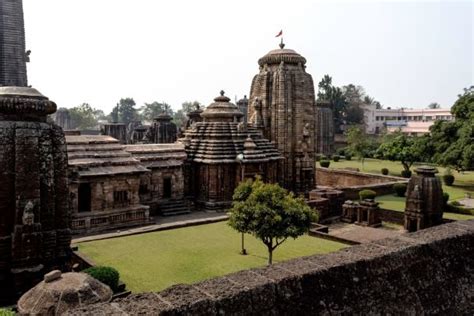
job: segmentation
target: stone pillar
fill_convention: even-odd
[[[70,214],[68,202],[67,158],[64,134],[59,126],[47,122],[47,115],[56,112],[56,105],[34,89],[22,87],[0,87],[0,175],[0,257],[0,304],[4,301],[12,301],[39,281],[43,272],[56,268],[64,268],[70,254]]]
[[[443,194],[442,185],[439,179],[434,176],[438,172],[436,168],[425,166],[415,169],[416,175],[412,175],[407,187],[405,215],[405,222],[404,226],[407,231],[411,232],[431,227],[437,225],[442,224],[443,220]]]
[[[27,87],[27,72],[26,63],[28,60],[28,54],[25,48],[25,35],[22,0],[2,0],[0,3],[0,86],[10,86]]]
[[[158,144],[169,143],[174,143],[177,139],[177,128],[176,124],[172,122],[172,117],[169,115],[164,113],[156,117],[152,125],[147,132],[145,137],[146,137],[148,143]]]
[[[379,212],[379,203],[378,203],[371,199],[367,199],[360,202],[359,204],[356,224],[364,226],[375,227],[379,227],[382,225],[382,221],[380,219]]]
[[[127,128],[125,124],[123,123],[108,123],[101,126],[101,134],[110,136],[120,141],[120,143],[125,144],[127,143]]]
[[[349,223],[354,223],[357,219],[357,214],[359,206],[359,204],[358,203],[351,200],[349,200],[344,203],[342,207],[343,211],[342,214],[341,221]]]
[[[331,155],[334,153],[334,126],[333,111],[329,102],[325,101],[318,101],[316,104],[316,151],[318,154]]]

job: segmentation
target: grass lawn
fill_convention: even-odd
[[[349,161],[343,159],[338,162],[331,161],[330,168],[359,168],[361,171],[369,173],[381,174],[381,168],[388,168],[390,175],[399,176],[403,168],[401,164],[402,163],[383,160],[371,159],[365,159],[364,165],[359,161],[354,159]],[[455,177],[454,185],[450,187],[443,184],[443,191],[449,193],[451,201],[464,198],[466,193],[470,193],[474,197],[474,171],[459,173],[453,170],[453,174]],[[392,195],[386,195],[375,198],[377,201],[381,203],[380,206],[384,208],[399,211],[404,211],[405,205],[405,198]],[[444,218],[460,220],[474,219],[474,216],[452,213],[445,213]],[[436,167],[439,171],[438,175],[442,175],[445,171],[445,168],[441,167]],[[410,169],[414,170],[417,165],[415,165]]]
[[[213,224],[177,229],[78,244],[80,251],[100,265],[105,265],[114,267],[120,272],[121,278],[133,292],[158,291],[178,283],[192,283],[202,280],[250,268],[267,265],[267,250],[261,242],[249,235],[245,239],[245,245],[249,255],[243,256],[239,254],[241,239],[241,235],[230,228],[225,221]],[[274,262],[302,256],[336,251],[347,246],[342,244],[305,235],[295,240],[289,239],[274,251]]]
[[[348,161],[343,159],[338,162],[331,161],[330,168],[359,168],[361,171],[369,173],[381,174],[381,168],[388,168],[390,175],[399,176],[403,168],[401,164],[402,163],[383,160],[371,159],[365,159],[363,167],[361,162],[355,159]],[[456,200],[464,198],[465,193],[470,193],[474,196],[474,171],[459,173],[453,170],[453,174],[455,177],[454,185],[450,187],[443,184],[443,191],[449,193],[450,197],[450,200]],[[439,171],[438,175],[441,176],[445,172],[445,168],[441,167],[436,167]],[[411,167],[412,171],[416,168],[416,164]]]
[[[382,208],[403,212],[405,208],[405,197],[400,197],[392,195],[385,195],[376,198]],[[445,212],[443,215],[444,218],[456,220],[465,220],[474,219],[474,216],[454,213],[449,213]]]

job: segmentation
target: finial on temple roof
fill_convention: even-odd
[[[279,45],[280,48],[283,49],[284,49],[285,45],[283,41],[283,38],[281,38],[281,43]]]
[[[224,96],[225,93],[224,90],[221,90],[220,93],[221,96]]]

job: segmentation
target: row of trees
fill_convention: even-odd
[[[350,84],[342,87],[337,87],[332,84],[332,77],[326,74],[319,83],[317,97],[318,101],[326,101],[330,102],[334,110],[334,118],[336,125],[336,132],[341,132],[340,125],[354,125],[363,124],[364,120],[364,112],[362,108],[363,105],[373,105],[378,109],[382,108],[381,103],[377,101],[366,93],[363,87],[359,85]]]
[[[419,137],[409,136],[400,132],[385,135],[379,144],[375,138],[368,137],[361,127],[353,127],[348,130],[347,134],[348,150],[362,161],[367,157],[372,157],[401,162],[407,175],[414,162],[422,162],[433,163],[452,168],[459,171],[474,170],[474,85],[462,93],[451,109],[455,121],[437,121],[430,129],[430,133]]]
[[[71,124],[70,128],[75,129],[91,129],[96,128],[101,120],[112,122],[118,122],[127,124],[133,121],[151,121],[161,113],[166,113],[171,116],[178,127],[182,126],[186,119],[186,115],[197,107],[201,107],[200,103],[196,101],[192,102],[184,102],[178,111],[173,111],[170,105],[164,102],[158,102],[146,103],[140,108],[136,108],[136,103],[133,98],[122,98],[107,116],[102,110],[92,107],[87,102],[80,105],[69,109]]]

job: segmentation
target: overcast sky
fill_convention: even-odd
[[[332,75],[335,85],[355,84],[363,86],[368,94],[381,102],[384,106],[424,108],[431,102],[438,102],[444,107],[450,107],[463,88],[473,84],[473,18],[474,14],[473,1],[376,1],[230,0],[221,1],[201,0],[178,1],[135,0],[24,0],[27,48],[32,51],[28,82],[63,107],[71,107],[86,102],[108,113],[121,97],[133,97],[139,106],[145,102],[164,101],[178,109],[183,101],[196,100],[208,105],[222,88],[231,99],[249,94],[251,81],[258,70],[257,60],[271,49],[276,49],[279,41],[275,36],[282,28],[287,46],[307,58],[307,71],[312,75],[316,85],[324,74]]]

